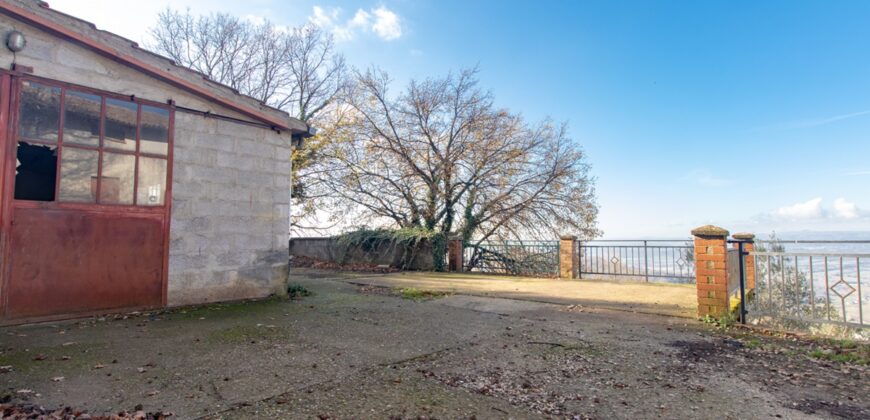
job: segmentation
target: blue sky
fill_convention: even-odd
[[[597,182],[601,225],[606,237],[685,237],[692,227],[712,222],[734,231],[870,230],[870,24],[870,1],[587,1],[583,2],[431,1],[385,1],[155,0],[149,1],[51,0],[52,7],[96,23],[100,27],[139,41],[147,41],[147,28],[166,4],[199,12],[224,11],[252,19],[268,18],[277,24],[293,26],[313,20],[336,34],[338,45],[351,65],[362,68],[375,64],[388,71],[399,83],[478,65],[482,86],[492,91],[498,103],[535,120],[547,117],[570,122],[572,136],[585,148]]]

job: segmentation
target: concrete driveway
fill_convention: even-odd
[[[148,412],[171,411],[180,419],[385,418],[758,418],[868,418],[870,388],[865,367],[812,360],[805,345],[771,337],[724,335],[691,319],[522,300],[459,294],[428,300],[410,300],[397,296],[395,289],[350,283],[371,280],[340,273],[294,273],[292,282],[315,293],[300,300],[273,299],[264,301],[204,306],[151,314],[139,314],[0,329],[0,403],[50,407],[73,406],[97,415],[139,408]],[[377,281],[399,281],[410,277],[388,276]]]

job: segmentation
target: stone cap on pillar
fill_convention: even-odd
[[[723,239],[728,237],[729,233],[726,229],[716,226],[712,225],[706,225],[693,229],[691,232],[692,235],[697,237],[704,238],[708,238]]]
[[[753,241],[755,237],[756,236],[752,233],[745,232],[742,232],[738,233],[734,233],[732,236],[734,239],[742,241]]]
[[[577,240],[577,236],[575,235],[561,235],[560,238],[560,240]]]

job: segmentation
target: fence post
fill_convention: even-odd
[[[448,272],[460,272],[464,271],[464,250],[461,236],[451,236],[448,240]]]
[[[644,273],[645,281],[649,283],[649,275],[648,254],[648,241],[644,239],[643,243],[644,257]]]
[[[747,293],[754,291],[756,278],[754,255],[744,255],[743,260],[745,269],[744,273],[745,277],[745,285]],[[731,236],[737,240],[744,242],[743,247],[744,254],[754,252],[754,241],[755,235],[751,233],[736,233]],[[739,244],[735,243],[733,248],[737,248]]]
[[[560,278],[565,279],[571,279],[575,277],[577,261],[576,249],[575,242],[578,237],[571,235],[564,235],[560,237],[559,252],[559,270]]]
[[[728,292],[727,243],[728,231],[716,226],[708,225],[691,230],[694,239],[696,274],[696,284],[698,300],[698,314],[702,317],[706,315],[718,317],[727,313],[729,309]]]

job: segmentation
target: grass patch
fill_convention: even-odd
[[[108,364],[112,359],[101,353],[102,345],[89,345],[76,343],[65,346],[61,345],[50,347],[44,347],[32,348],[27,351],[20,350],[16,351],[5,351],[0,354],[0,366],[12,366],[13,370],[22,373],[48,377],[69,375],[79,372],[89,370],[98,363]],[[34,360],[39,356],[43,360]]]
[[[204,305],[178,308],[168,310],[165,314],[167,318],[180,319],[192,319],[205,318],[210,319],[214,316],[228,317],[234,317],[240,315],[258,313],[271,308],[275,304],[285,300],[278,296],[273,296],[268,298],[257,300],[250,300],[222,303],[208,304]]]
[[[425,290],[414,288],[401,288],[397,290],[397,294],[404,299],[412,300],[417,301],[422,301],[435,299],[447,296],[451,293],[447,292],[429,290]]]
[[[712,316],[708,314],[701,318],[700,320],[706,324],[714,326],[721,329],[727,329],[734,326],[737,322],[738,318],[736,314],[732,312],[729,312],[718,318]]]
[[[756,338],[750,338],[743,341],[743,343],[747,348],[752,349],[760,348],[762,345],[762,341]]]
[[[730,330],[727,334],[743,343],[746,348],[751,350],[774,351],[790,357],[808,357],[832,362],[857,365],[870,366],[870,343],[847,339],[838,339],[822,337],[803,337],[797,338],[787,333],[774,332],[769,333],[734,330]]]
[[[577,343],[573,344],[565,345],[561,350],[563,350],[567,352],[579,353],[585,355],[599,357],[605,355],[604,349],[594,345],[587,343]],[[560,350],[559,348],[553,350]]]
[[[809,352],[810,357],[818,359],[841,363],[861,365],[865,366],[870,365],[870,344],[856,342],[852,340],[834,339],[819,339],[818,343],[820,347]]]

